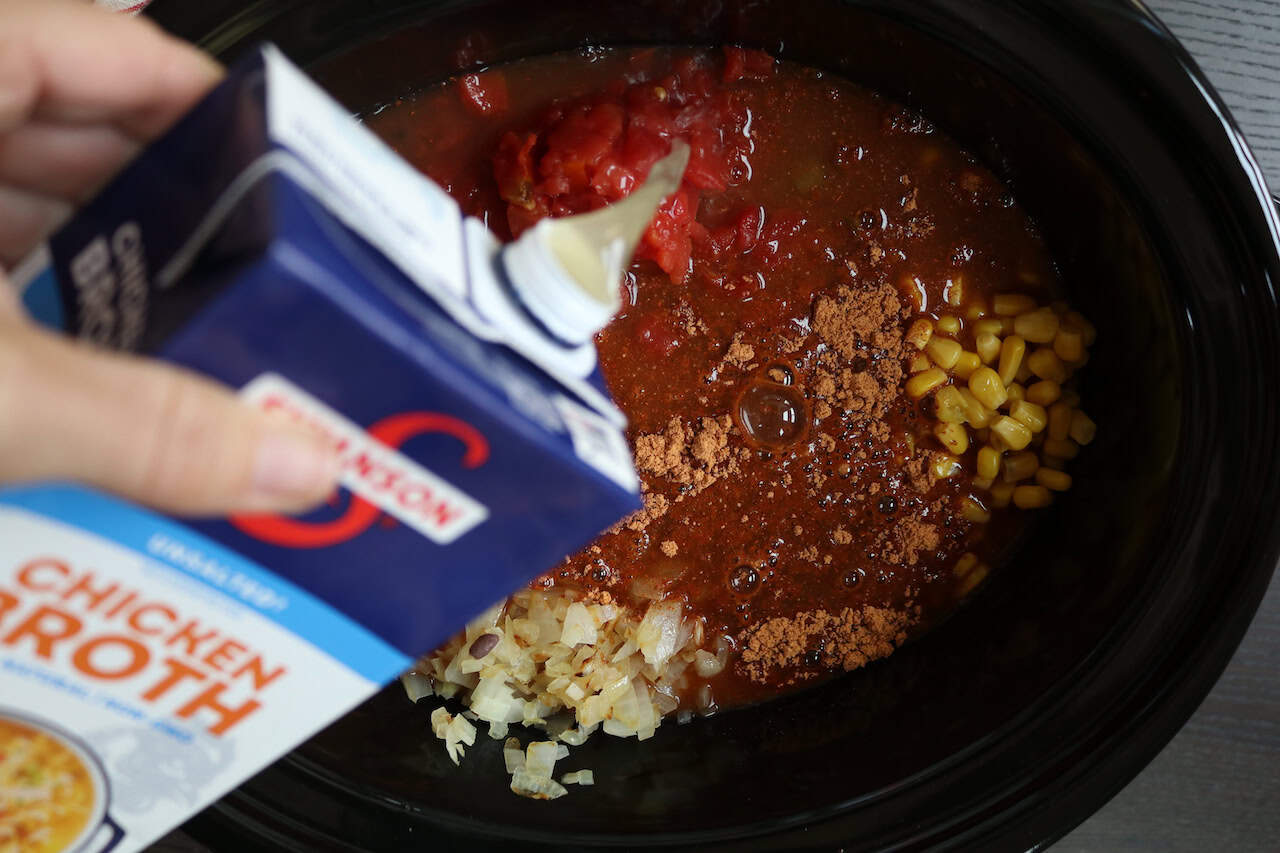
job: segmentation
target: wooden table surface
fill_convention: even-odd
[[[1280,583],[1273,582],[1248,634],[1214,690],[1179,734],[1127,788],[1054,847],[1054,853],[1148,851],[1185,853],[1280,851]],[[1231,108],[1274,188],[1280,191],[1280,0],[1148,0],[1149,7],[1182,39]],[[156,845],[156,850],[171,853],[195,853],[204,849],[177,832]]]
[[[1052,849],[1057,853],[1092,851],[1233,851],[1280,851],[1280,583],[1274,580],[1249,631],[1218,684],[1192,718],[1155,760],[1121,793]],[[1230,107],[1264,169],[1273,191],[1280,191],[1280,0],[1146,0],[1147,4],[1184,43]]]

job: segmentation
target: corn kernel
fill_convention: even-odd
[[[999,335],[1003,333],[1003,321],[999,318],[984,318],[976,321],[972,327],[975,335],[990,334],[995,335]]]
[[[987,317],[989,313],[989,309],[984,300],[976,299],[970,303],[966,309],[966,318],[970,320],[978,320]]]
[[[1051,405],[1048,410],[1049,419],[1048,430],[1048,439],[1058,441],[1066,440],[1069,436],[1069,432],[1074,408],[1067,400],[1063,399]]]
[[[1079,447],[1073,442],[1069,440],[1056,440],[1051,438],[1046,440],[1043,446],[1044,453],[1063,459],[1073,459],[1079,454]]]
[[[1026,341],[1019,336],[1012,335],[1005,338],[1002,342],[998,369],[999,377],[1005,386],[1009,385],[1015,380],[1017,372],[1022,365],[1023,359],[1026,349]]]
[[[1082,334],[1082,339],[1085,347],[1090,347],[1094,344],[1097,334],[1096,328],[1082,315],[1076,311],[1069,311],[1066,316],[1065,321],[1073,328],[1079,329]]]
[[[1094,440],[1096,433],[1096,425],[1083,411],[1075,410],[1072,415],[1069,430],[1070,438],[1078,444],[1082,446],[1090,444]]]
[[[1038,484],[1053,491],[1066,491],[1071,487],[1072,477],[1064,472],[1041,466],[1036,472],[1035,479]]]
[[[954,476],[962,471],[959,459],[953,456],[946,454],[939,453],[933,455],[931,466],[933,472],[938,479],[945,479]]]
[[[1074,362],[1082,360],[1085,356],[1082,334],[1075,330],[1061,329],[1057,334],[1053,342],[1053,351],[1065,362]]]
[[[952,385],[947,385],[938,389],[935,395],[935,415],[939,421],[948,424],[962,424],[966,418],[966,404],[958,389]]]
[[[912,323],[907,332],[905,338],[906,342],[914,346],[919,350],[923,350],[932,336],[934,327],[932,321],[927,318],[919,318]]]
[[[970,552],[966,552],[957,561],[953,569],[954,576],[958,577],[963,577],[970,571],[978,565],[978,559],[976,555]]]
[[[958,306],[962,303],[964,294],[964,284],[962,276],[958,275],[949,281],[944,289],[943,297],[946,303],[953,306]]]
[[[952,370],[953,374],[962,379],[968,380],[973,372],[982,364],[980,356],[975,352],[963,351]]]
[[[1024,424],[1008,416],[1000,416],[991,425],[992,432],[996,435],[1012,450],[1022,450],[1030,444],[1033,434],[1031,430]]]
[[[948,370],[954,367],[963,350],[961,344],[953,339],[941,337],[933,337],[928,343],[925,350],[934,363],[940,367]]]
[[[989,569],[985,564],[981,564],[968,573],[961,583],[957,593],[961,597],[967,596],[984,580],[988,573]]]
[[[1042,406],[1022,400],[1013,404],[1009,410],[1010,416],[1027,426],[1034,433],[1039,433],[1047,426],[1048,418],[1047,412]]]
[[[991,516],[989,511],[979,503],[970,497],[964,497],[961,502],[959,514],[966,520],[977,523],[985,523],[989,522]]]
[[[1035,301],[1030,297],[1024,294],[1014,293],[1003,293],[994,295],[993,302],[993,309],[996,314],[1004,316],[1016,316],[1036,308]]]
[[[1013,492],[1016,487],[1014,483],[995,483],[990,490],[990,503],[993,507],[1002,508],[1009,506]]]
[[[1018,315],[1015,319],[1014,326],[1015,333],[1032,343],[1044,344],[1053,342],[1059,330],[1060,320],[1051,308],[1041,308]]]
[[[958,456],[967,451],[969,444],[969,439],[967,431],[961,423],[939,423],[934,426],[933,431],[936,438],[953,454]]]
[[[976,470],[980,477],[992,480],[998,475],[1001,461],[1001,452],[992,447],[986,446],[979,449],[977,455]]]
[[[1024,386],[1016,382],[1008,385],[1007,392],[1008,397],[1006,403],[1009,404],[1025,399],[1026,392]]]
[[[1024,451],[1006,456],[1003,461],[1004,472],[1003,478],[1006,483],[1013,483],[1033,476],[1039,466],[1039,460],[1035,454],[1029,451]]]
[[[1028,387],[1026,395],[1027,401],[1046,407],[1058,400],[1062,393],[1061,386],[1057,383],[1046,380],[1041,380]]]
[[[975,345],[975,350],[985,364],[990,364],[997,359],[1000,351],[1001,345],[1000,339],[994,334],[985,332],[976,334]]]
[[[1029,382],[1034,376],[1024,357],[1014,377],[1014,381],[1025,384]]]
[[[999,334],[1003,337],[1014,334],[1015,317],[1003,317],[1001,320],[1001,330]]]
[[[1039,485],[1026,485],[1015,487],[1012,498],[1014,505],[1023,509],[1041,508],[1047,506],[1051,503],[1052,497],[1048,489]]]
[[[975,477],[970,481],[972,486],[978,489],[987,490],[993,485],[994,480],[989,478],[979,477]]]
[[[954,315],[948,315],[939,316],[937,323],[937,327],[940,332],[950,335],[957,335],[961,329],[961,324],[959,318]]]
[[[1061,472],[1065,468],[1066,460],[1060,457],[1045,453],[1041,453],[1040,462],[1042,468],[1050,468]]]
[[[1006,388],[999,375],[989,367],[982,366],[974,370],[970,376],[968,382],[969,389],[976,399],[985,407],[992,410],[998,409],[1005,401],[1008,396]]]
[[[905,388],[908,394],[914,398],[921,398],[930,391],[946,382],[948,377],[941,368],[933,367],[909,377],[905,384]]]
[[[924,353],[918,353],[909,361],[909,372],[915,374],[927,370],[933,366],[932,363]]]
[[[1065,382],[1067,378],[1067,372],[1065,366],[1051,348],[1042,347],[1037,349],[1027,357],[1026,362],[1032,373],[1038,377],[1059,383]]]
[[[963,402],[965,414],[965,420],[974,428],[980,430],[988,426],[995,413],[988,409],[979,402],[969,389],[961,387],[958,392]]]

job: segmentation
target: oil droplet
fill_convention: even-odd
[[[861,569],[853,569],[846,573],[843,578],[843,582],[846,587],[854,587],[864,578],[865,572]]]
[[[771,382],[753,381],[741,393],[734,408],[735,419],[749,442],[760,448],[778,450],[789,448],[804,439],[808,425],[808,411],[802,392],[796,387]]]
[[[759,584],[759,575],[753,566],[746,565],[740,565],[730,573],[729,582],[730,586],[734,592],[745,595],[754,591]]]

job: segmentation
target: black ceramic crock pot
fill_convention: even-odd
[[[1278,223],[1258,167],[1218,97],[1181,47],[1138,3],[1115,0],[916,0],[687,0],[537,0],[265,0],[242,2],[158,0],[151,14],[165,26],[227,59],[261,39],[273,39],[356,111],[366,111],[460,68],[595,44],[745,44],[839,73],[919,109],[1005,177],[1045,234],[1077,304],[1101,329],[1085,388],[1085,408],[1097,414],[1099,438],[1073,469],[1077,486],[1044,517],[1028,542],[962,613],[886,661],[774,703],[662,728],[649,743],[595,737],[564,765],[593,768],[597,783],[551,803],[520,800],[506,790],[499,744],[483,738],[456,769],[430,734],[426,714],[391,687],[203,814],[191,829],[221,849],[505,849],[518,844],[563,848],[662,845],[720,849],[1032,849],[1048,845],[1111,797],[1169,740],[1211,688],[1248,625],[1280,553],[1280,341]]]

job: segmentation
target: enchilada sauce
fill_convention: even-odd
[[[625,309],[597,339],[602,368],[614,397],[628,416],[647,508],[541,578],[542,586],[566,585],[642,608],[649,600],[677,595],[704,624],[707,648],[728,645],[730,665],[699,692],[704,706],[743,704],[882,656],[950,611],[972,585],[953,570],[966,551],[988,560],[1019,531],[1014,513],[994,509],[989,523],[970,522],[959,510],[965,497],[986,503],[973,484],[972,449],[954,472],[933,433],[932,399],[914,400],[903,392],[912,350],[902,338],[914,317],[964,316],[997,292],[1014,290],[1047,299],[1057,278],[1044,244],[1005,186],[921,116],[839,78],[731,47],[723,51],[652,49],[623,52],[592,51],[534,59],[465,77],[378,112],[370,126],[502,236],[511,237],[541,218],[593,209],[628,193],[676,135],[689,141],[694,153],[683,185],[659,213],[622,285]],[[956,338],[972,351],[973,337],[963,329]]]

